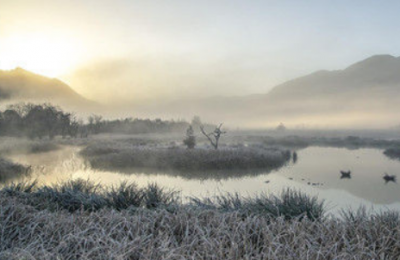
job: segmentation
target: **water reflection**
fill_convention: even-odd
[[[245,196],[253,196],[262,192],[277,193],[288,187],[299,189],[312,195],[317,195],[322,199],[326,199],[330,208],[335,209],[346,207],[357,207],[361,204],[369,206],[374,205],[375,209],[390,208],[400,209],[400,189],[396,183],[382,178],[385,172],[395,176],[400,170],[400,161],[391,160],[384,156],[381,150],[373,149],[366,149],[350,150],[339,148],[310,147],[299,151],[292,163],[278,170],[270,171],[226,172],[222,171],[204,174],[194,173],[185,177],[176,172],[148,171],[133,169],[122,172],[93,170],[79,155],[79,149],[75,147],[67,147],[61,150],[48,153],[13,156],[11,159],[24,164],[32,165],[32,178],[36,178],[40,184],[50,184],[70,179],[83,178],[102,183],[109,186],[118,184],[122,181],[134,181],[140,186],[145,186],[149,183],[154,182],[166,187],[181,190],[183,197],[190,196],[211,196],[221,192],[237,192]],[[340,169],[351,169],[351,178],[341,178]]]

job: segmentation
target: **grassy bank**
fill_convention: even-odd
[[[88,145],[81,153],[90,163],[93,168],[101,169],[120,168],[135,168],[168,169],[185,171],[202,170],[261,169],[273,169],[283,166],[290,158],[290,153],[288,150],[272,148],[237,148],[225,147],[218,150],[202,148],[189,150],[181,147],[169,147],[129,146],[121,145],[117,143],[111,144],[100,144]]]
[[[107,189],[101,186],[85,180],[80,179],[72,181],[66,182],[60,185],[46,186],[38,187],[35,182],[25,182],[9,185],[0,190],[0,195],[2,198],[11,197],[24,204],[30,205],[39,210],[47,210],[54,211],[65,210],[72,213],[81,210],[92,212],[107,208],[120,211],[130,209],[130,210],[145,209],[165,209],[174,211],[180,208],[186,207],[227,212],[239,212],[244,215],[251,215],[255,214],[272,216],[277,217],[281,216],[288,219],[306,216],[311,219],[318,219],[322,218],[324,211],[323,207],[324,203],[319,201],[314,197],[310,197],[297,191],[289,190],[284,190],[280,196],[267,195],[263,194],[255,198],[248,198],[240,197],[235,194],[228,194],[205,199],[193,198],[189,198],[189,203],[182,203],[182,199],[179,192],[165,189],[155,184],[150,184],[146,187],[142,188],[138,188],[136,184],[128,184],[124,182],[117,186]]]
[[[31,140],[26,138],[4,137],[0,137],[0,155],[5,155],[25,153],[29,154],[30,153],[37,153],[48,152],[56,150],[60,148],[58,144],[54,141],[46,140]]]
[[[0,259],[397,259],[400,255],[400,214],[392,212],[370,215],[361,210],[357,212],[346,212],[341,219],[328,217],[308,218],[304,208],[322,208],[322,204],[315,199],[294,191],[284,191],[281,196],[275,197],[268,196],[255,199],[247,199],[230,196],[200,201],[195,199],[189,204],[181,204],[175,193],[164,191],[153,185],[140,190],[133,186],[125,185],[106,191],[100,187],[83,181],[79,181],[56,187],[37,187],[30,185],[16,185],[0,190]],[[102,201],[108,206],[89,208],[85,207],[87,200]],[[154,198],[163,198],[165,201],[147,206],[149,201],[160,201]],[[78,203],[82,204],[73,210],[64,206]],[[278,214],[269,214],[269,208],[277,208]],[[29,199],[37,196],[42,199]],[[298,213],[292,213],[297,207]]]
[[[261,143],[268,146],[278,146],[290,148],[305,148],[311,146],[332,147],[353,149],[366,148],[370,148],[385,149],[393,147],[400,147],[400,140],[391,140],[379,139],[355,136],[338,137],[306,136],[287,135],[287,136],[276,137],[266,136],[249,136],[242,138],[244,141],[254,143]]]
[[[392,147],[394,148],[389,148],[384,151],[384,154],[390,158],[395,159],[400,159],[400,148],[398,147]]]
[[[6,159],[0,157],[0,181],[4,181],[9,180],[22,175],[26,175],[30,173],[30,168],[17,163],[12,162]]]

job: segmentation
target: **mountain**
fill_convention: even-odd
[[[319,71],[306,76],[289,81],[273,88],[261,101],[267,103],[269,112],[279,113],[290,118],[295,118],[310,117],[327,123],[331,120],[335,125],[342,125],[350,123],[363,125],[372,124],[384,124],[389,125],[393,123],[398,123],[400,104],[400,58],[387,55],[376,55],[354,64],[342,70],[332,71]]]
[[[388,55],[376,55],[356,63],[342,70],[328,71],[320,71],[286,82],[275,87],[268,93],[248,96],[199,98],[170,100],[161,100],[139,104],[129,104],[123,103],[112,107],[98,106],[76,93],[66,84],[56,79],[52,79],[31,73],[22,69],[17,69],[10,71],[0,71],[0,105],[4,100],[47,101],[68,108],[75,108],[79,111],[87,111],[90,106],[94,112],[103,114],[108,117],[145,117],[180,118],[189,119],[195,115],[201,116],[204,121],[215,123],[224,122],[227,126],[250,127],[265,127],[276,126],[281,122],[288,126],[329,127],[368,127],[379,128],[397,125],[400,123],[400,57],[395,57]]]
[[[224,122],[233,126],[256,127],[275,126],[282,122],[291,126],[328,127],[385,127],[400,124],[400,58],[387,55],[376,55],[356,63],[342,70],[330,71],[320,71],[286,82],[275,87],[269,93],[237,97],[219,97],[162,102],[144,107],[136,107],[137,111],[147,112],[151,115],[158,115],[188,118],[192,115],[199,115],[210,122]]]
[[[307,76],[290,81],[276,87],[267,95],[271,99],[290,100],[294,98],[297,99],[308,100],[315,95],[325,98],[357,94],[364,94],[360,92],[367,92],[371,94],[400,94],[400,59],[389,55],[376,55],[354,64],[343,70],[335,71],[320,71]]]
[[[20,101],[29,102],[50,102],[64,107],[78,109],[82,107],[93,106],[95,103],[86,99],[78,94],[70,87],[68,85],[57,79],[45,77],[25,70],[21,68],[17,68],[9,71],[4,71],[0,70],[0,100],[11,102],[16,102]]]

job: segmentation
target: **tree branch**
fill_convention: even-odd
[[[208,134],[204,131],[204,127],[202,126],[200,126],[200,129],[204,136],[208,137],[207,138],[215,149],[217,149],[217,146],[214,142],[210,137],[209,135],[212,135],[210,134],[212,133]]]

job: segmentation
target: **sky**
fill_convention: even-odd
[[[266,0],[262,1],[228,0],[199,1],[187,0],[36,0],[0,0],[0,69],[7,70],[19,67],[47,76],[60,78],[85,97],[102,102],[123,102],[190,97],[199,98],[211,96],[239,96],[257,93],[266,93],[273,87],[288,80],[323,69],[330,70],[343,69],[351,64],[376,54],[400,55],[400,43],[398,11],[400,7],[399,1],[356,1],[331,0],[305,1]]]

